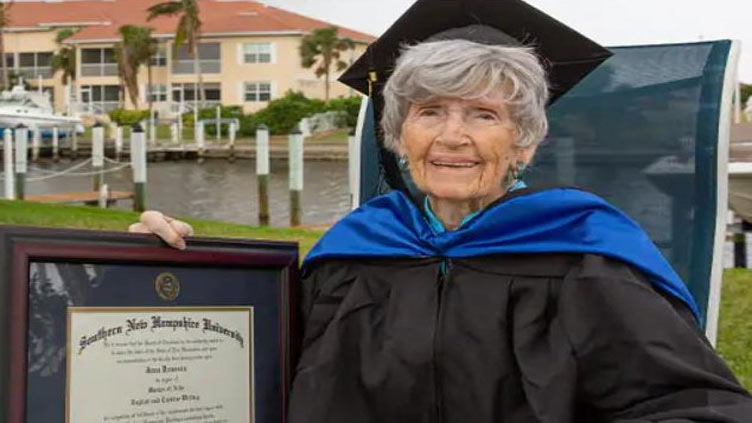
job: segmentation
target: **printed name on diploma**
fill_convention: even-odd
[[[188,331],[200,331],[203,333],[209,332],[221,334],[237,341],[242,349],[245,347],[244,338],[238,330],[230,329],[205,317],[197,321],[189,317],[183,317],[180,319],[166,319],[158,315],[153,315],[149,320],[143,319],[127,319],[120,325],[109,327],[100,327],[95,333],[81,337],[79,343],[79,355],[88,347],[101,341],[106,345],[108,339],[120,336],[130,336],[135,332],[148,330],[152,332],[159,330],[171,329],[174,331],[181,329]]]

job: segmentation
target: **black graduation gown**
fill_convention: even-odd
[[[290,402],[290,423],[441,422],[515,423],[650,422],[752,422],[752,400],[705,339],[687,305],[674,297],[655,290],[641,273],[625,263],[593,254],[537,254],[503,255],[446,260],[446,272],[441,272],[441,258],[368,259],[323,259],[310,264],[305,275],[303,307],[304,337]]]

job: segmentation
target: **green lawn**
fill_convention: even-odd
[[[727,269],[724,274],[721,313],[719,327],[718,350],[740,380],[748,389],[752,391],[752,269]]]
[[[725,270],[718,344],[718,350],[744,385],[752,391],[752,270],[742,269]],[[93,207],[38,204],[15,201],[0,200],[0,224],[112,230],[117,231],[125,231],[130,224],[137,221],[137,213],[110,209],[106,210]],[[319,230],[266,227],[255,227],[243,225],[204,221],[193,219],[184,219],[193,225],[198,236],[253,238],[257,239],[295,241],[300,243],[302,258],[324,232]]]
[[[126,231],[129,225],[138,221],[138,213],[111,209],[103,209],[87,206],[73,206],[50,204],[38,204],[19,201],[0,200],[0,224],[90,229],[96,229],[116,231]],[[274,240],[294,241],[299,242],[302,254],[306,253],[324,232],[319,230],[270,227],[256,227],[244,225],[200,220],[187,218],[180,218],[191,224],[194,228],[197,236],[218,237],[229,237]]]

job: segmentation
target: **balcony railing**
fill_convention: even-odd
[[[194,74],[195,72],[194,59],[190,59],[188,60],[179,60],[173,61],[172,70],[173,74]],[[200,67],[203,74],[221,73],[221,61],[217,59],[218,60],[200,60]]]
[[[105,64],[81,64],[81,76],[87,77],[106,76],[118,76],[118,67],[116,63],[107,63]]]
[[[181,104],[177,102],[172,102],[170,109],[172,113],[181,114],[191,112],[194,110],[196,102],[189,100]],[[205,100],[203,103],[199,104],[199,109],[214,108],[217,106],[221,105],[221,101],[213,101]]]
[[[78,106],[79,112],[84,114],[101,115],[106,114],[121,107],[121,103],[118,101],[101,101],[99,102],[83,103],[79,103]]]
[[[40,76],[46,79],[51,78],[53,73],[51,67],[19,67],[17,70],[18,74],[26,79],[35,79]]]

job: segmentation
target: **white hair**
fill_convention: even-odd
[[[482,44],[464,40],[445,40],[420,43],[404,48],[396,63],[394,71],[383,89],[384,107],[381,122],[385,147],[396,152],[401,141],[401,128],[411,104],[423,102],[438,97],[456,97],[466,99],[482,98],[501,90],[519,134],[516,146],[529,147],[537,144],[545,137],[548,127],[545,108],[549,97],[546,72],[532,49],[527,47],[512,47]]]

